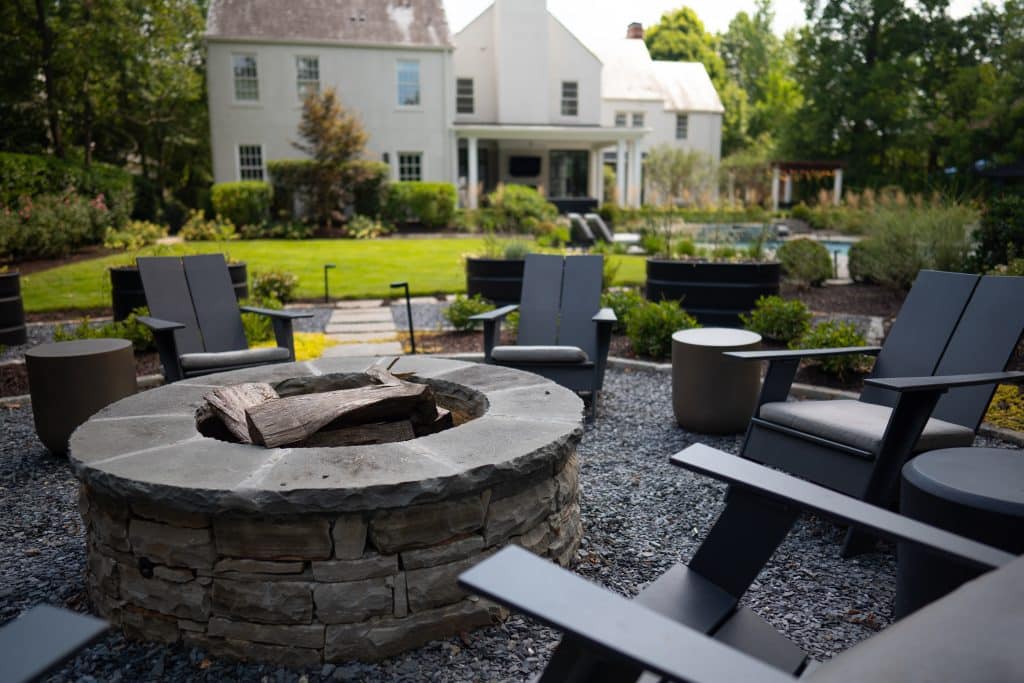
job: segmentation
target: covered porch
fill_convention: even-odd
[[[456,124],[454,128],[457,148],[457,166],[455,175],[463,206],[477,209],[481,196],[503,184],[518,184],[536,187],[550,200],[562,206],[595,202],[597,206],[604,202],[603,152],[610,147],[615,149],[616,193],[619,205],[636,207],[640,205],[642,179],[639,141],[649,130],[644,128],[618,128],[591,126],[511,125],[488,124]]]

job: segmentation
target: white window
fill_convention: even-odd
[[[457,81],[457,104],[456,111],[460,114],[474,114],[474,83],[472,78],[459,78]]]
[[[257,63],[256,55],[250,54],[234,54],[233,59],[233,65],[235,100],[240,101],[259,101],[259,89]]]
[[[616,112],[614,122],[615,127],[627,127],[627,114],[624,112]]]
[[[264,174],[262,145],[239,145],[238,150],[238,160],[239,176],[241,180],[264,180]]]
[[[578,83],[574,81],[562,81],[561,112],[562,116],[578,116]]]
[[[298,96],[300,100],[304,100],[309,94],[317,94],[320,90],[320,83],[319,60],[318,56],[298,56],[296,59],[296,79]]]
[[[637,128],[643,128],[645,124],[644,123],[644,113],[640,112],[634,112],[632,115],[632,127]]]
[[[688,135],[688,114],[676,114],[676,139],[687,139]]]
[[[397,105],[405,107],[415,107],[420,105],[420,62],[415,60],[397,60]]]
[[[422,180],[422,152],[398,152],[399,181],[418,181]]]

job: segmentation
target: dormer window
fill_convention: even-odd
[[[578,82],[574,81],[562,81],[561,104],[561,114],[564,116],[578,116]]]

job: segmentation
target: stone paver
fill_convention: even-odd
[[[325,350],[324,357],[342,357],[388,355],[401,355],[403,351],[401,343],[397,341],[397,330],[393,320],[390,306],[385,306],[381,300],[354,301],[338,302],[325,329],[325,333],[340,345]]]
[[[404,351],[401,343],[397,341],[388,341],[390,342],[342,344],[326,349],[322,355],[323,358],[334,358],[368,356],[387,356],[402,355]]]

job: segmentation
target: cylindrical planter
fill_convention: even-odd
[[[646,265],[646,297],[650,301],[670,300],[681,301],[681,306],[703,325],[735,327],[740,325],[739,314],[752,310],[759,296],[778,295],[781,270],[779,262],[759,263],[722,263],[660,259],[648,259]]]
[[[18,270],[8,272],[0,272],[0,345],[21,345],[27,342],[23,303],[20,288],[20,279]]]
[[[135,308],[143,307],[147,305],[140,274],[136,266],[110,267],[111,290],[113,317],[116,321],[125,320]],[[232,263],[227,266],[236,297],[240,300],[248,296],[247,273],[246,263]]]
[[[477,294],[499,305],[516,304],[520,302],[525,260],[521,259],[512,260],[481,258],[466,258],[467,294],[471,297]]]

